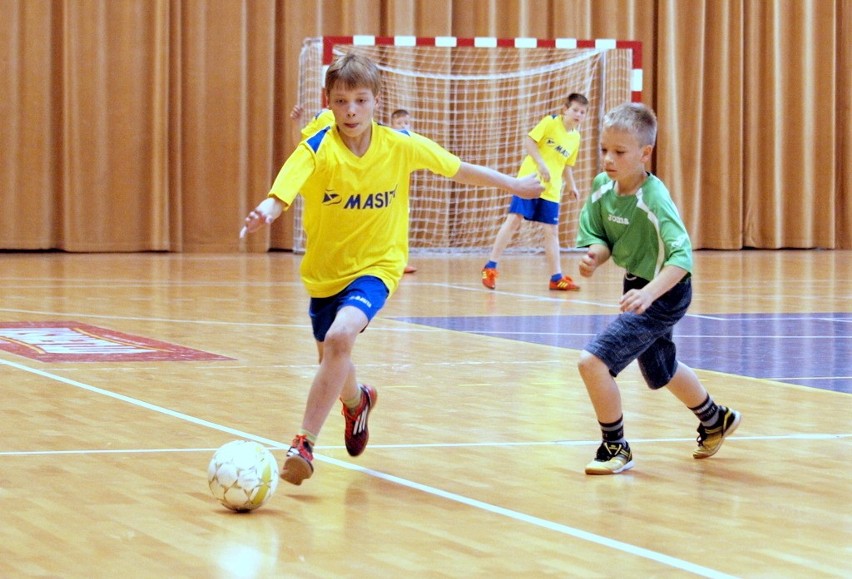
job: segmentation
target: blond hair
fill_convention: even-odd
[[[381,74],[376,64],[367,57],[354,53],[349,53],[340,57],[332,63],[326,71],[325,82],[326,95],[340,83],[345,89],[350,90],[358,88],[369,88],[375,96],[379,95],[381,87]]]
[[[641,103],[624,103],[613,108],[603,118],[603,130],[612,129],[625,131],[634,135],[642,146],[655,145],[657,129],[657,120],[654,111],[649,107]]]

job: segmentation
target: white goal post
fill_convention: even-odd
[[[563,196],[560,213],[560,246],[565,249],[574,247],[579,210],[599,165],[599,134],[603,112],[622,102],[642,100],[641,42],[636,41],[570,39],[346,36],[306,38],[301,51],[298,103],[305,109],[305,122],[325,106],[323,88],[325,71],[336,56],[355,50],[375,60],[383,74],[382,103],[375,120],[389,125],[392,111],[402,108],[411,113],[412,130],[432,139],[467,162],[484,165],[510,175],[516,175],[524,155],[524,136],[547,114],[558,114],[567,96],[573,92],[583,93],[590,101],[589,113],[581,126],[581,149],[573,171],[582,196],[579,202],[567,195]],[[412,254],[432,252],[487,253],[505,217],[511,194],[500,190],[461,185],[423,170],[412,174],[411,192],[410,243]],[[540,252],[543,239],[539,226],[525,223],[506,252]],[[299,196],[292,209],[295,215],[294,251],[304,251],[305,240],[301,222],[301,201]]]

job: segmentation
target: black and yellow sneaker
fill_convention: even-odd
[[[741,414],[734,410],[720,405],[720,420],[717,426],[710,428],[705,428],[703,424],[698,427],[697,447],[693,452],[693,458],[697,459],[701,459],[710,457],[717,453],[725,438],[734,432],[740,423],[741,419]]]
[[[617,474],[632,468],[634,464],[631,451],[628,443],[607,442],[603,441],[597,451],[596,458],[585,467],[585,473],[593,475],[606,475]]]

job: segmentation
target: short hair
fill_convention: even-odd
[[[575,102],[583,106],[589,106],[589,100],[582,94],[576,93],[569,94],[564,103],[565,108],[570,108],[571,104]]]
[[[402,116],[410,116],[410,114],[408,110],[404,109],[396,109],[391,115],[391,120],[396,119]]]
[[[649,107],[641,103],[630,103],[619,104],[604,115],[602,130],[613,129],[626,131],[636,136],[641,146],[655,145],[657,129],[657,120],[654,111]]]
[[[326,71],[325,86],[327,94],[339,84],[342,84],[346,89],[367,88],[371,90],[374,96],[379,95],[381,88],[381,74],[376,64],[365,56],[355,53],[347,53],[334,61]]]

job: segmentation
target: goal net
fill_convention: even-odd
[[[300,56],[299,104],[304,107],[306,121],[324,107],[324,72],[335,57],[354,50],[376,61],[383,75],[382,100],[375,120],[389,125],[391,112],[400,108],[411,112],[412,130],[430,138],[465,161],[515,176],[525,155],[524,137],[546,114],[559,114],[566,97],[573,92],[583,93],[591,104],[581,127],[581,148],[573,172],[582,198],[578,201],[568,194],[563,195],[560,211],[559,239],[562,249],[574,248],[579,210],[598,170],[600,126],[604,112],[622,102],[641,99],[641,49],[637,41],[559,39],[555,40],[435,37],[311,37],[304,41]],[[500,189],[466,186],[423,170],[412,174],[410,208],[410,246],[412,254],[434,252],[488,252],[506,215],[511,194]],[[539,224],[524,222],[506,252],[539,252],[544,237]],[[299,196],[292,209],[295,215],[294,251],[304,251],[305,241],[301,220],[301,200]]]

